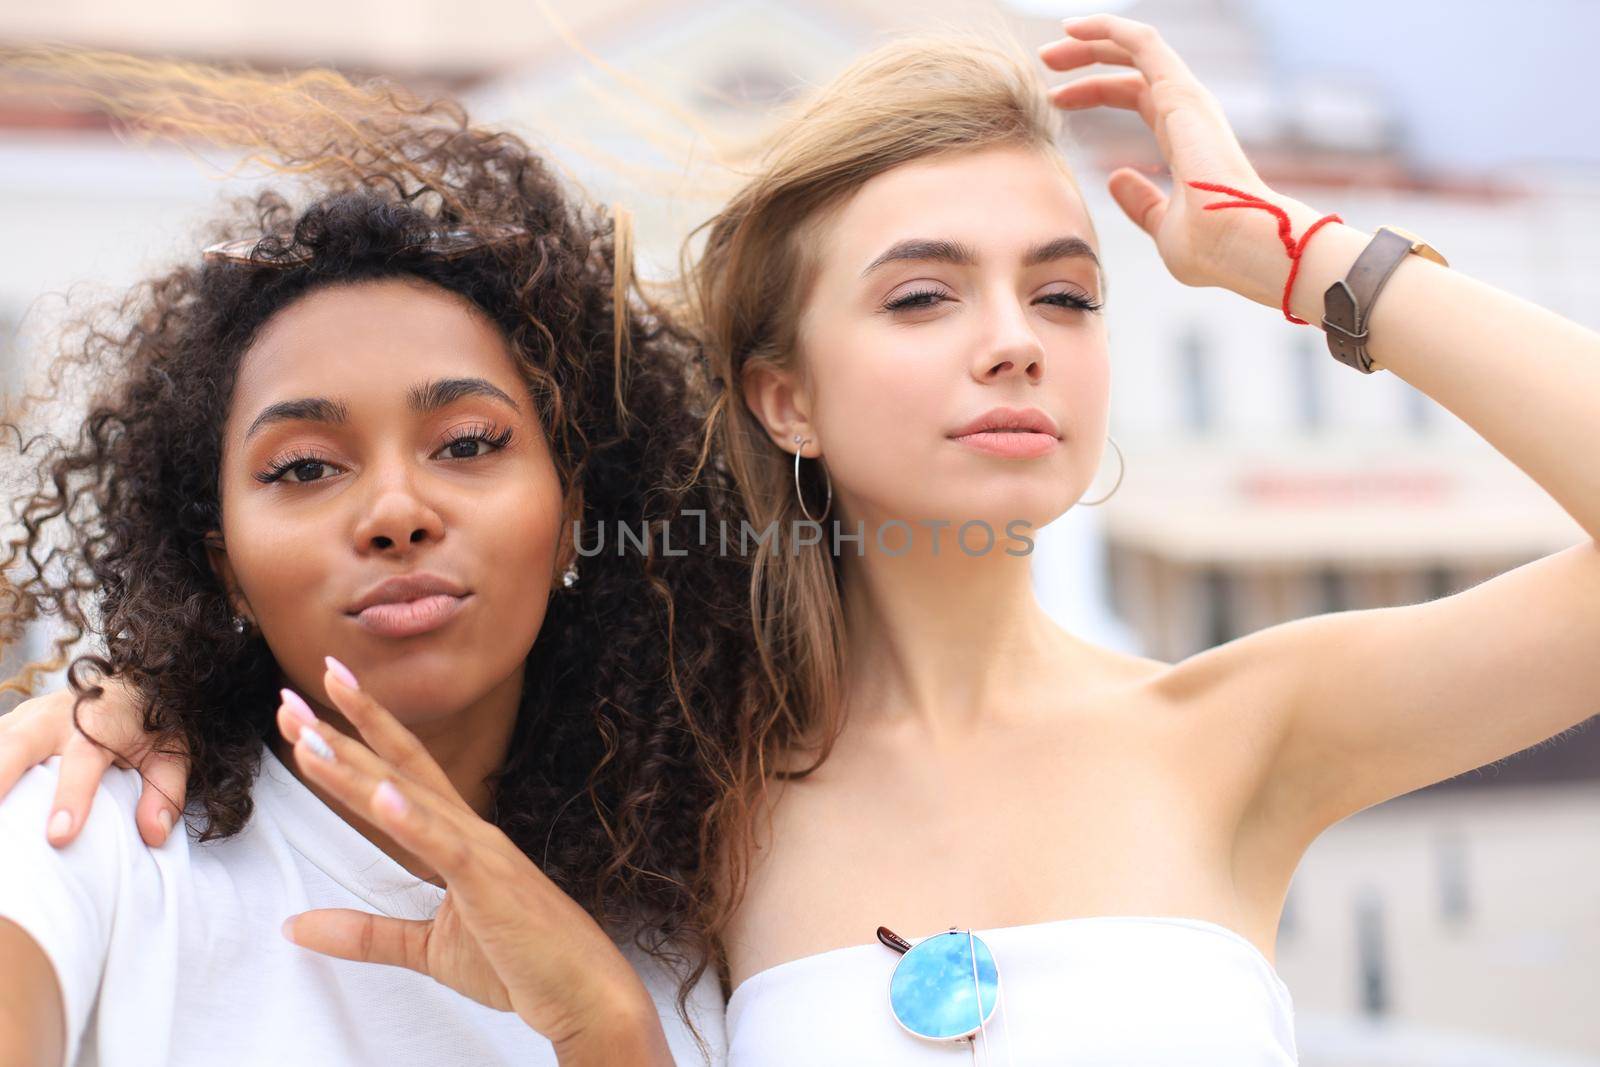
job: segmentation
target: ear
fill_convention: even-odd
[[[746,405],[780,449],[791,453],[796,450],[795,437],[811,439],[802,449],[803,454],[814,457],[822,453],[810,420],[811,398],[796,372],[761,362],[746,366],[740,378]]]
[[[210,566],[225,590],[231,613],[240,615],[253,624],[255,620],[247,600],[240,590],[221,532],[214,530],[204,534],[204,544]]]

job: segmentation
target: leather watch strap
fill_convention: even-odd
[[[1370,373],[1381,368],[1366,353],[1367,325],[1376,296],[1398,264],[1413,249],[1414,239],[1381,226],[1354,262],[1345,278],[1333,283],[1324,293],[1325,312],[1322,322],[1331,354],[1340,361],[1364,373]]]

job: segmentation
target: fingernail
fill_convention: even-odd
[[[323,760],[331,762],[335,759],[334,752],[325,739],[312,726],[303,726],[298,737],[314,755]]]
[[[374,793],[374,804],[381,809],[394,816],[401,816],[407,811],[407,803],[396,787],[386,780],[380,782]]]
[[[53,839],[57,839],[64,836],[70,831],[72,824],[72,817],[69,811],[65,809],[59,809],[50,818],[47,829],[47,836]]]
[[[169,835],[172,829],[174,821],[172,813],[168,810],[164,808],[158,811],[157,820],[162,829],[164,836]]]
[[[280,928],[281,932],[285,939],[294,942],[292,930],[294,917],[292,916],[285,919]]]
[[[288,688],[280,689],[280,695],[283,703],[293,717],[304,724],[313,724],[317,722],[317,718],[309,706],[299,694]]]
[[[325,656],[325,664],[338,680],[352,689],[359,690],[359,684],[354,674],[344,665],[332,656]]]

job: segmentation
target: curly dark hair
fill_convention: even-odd
[[[203,840],[236,834],[247,823],[261,746],[272,730],[278,667],[260,635],[234,633],[224,588],[206,561],[205,533],[220,528],[219,478],[222,431],[240,358],[273,314],[318,287],[396,276],[416,277],[468,298],[504,331],[541,418],[564,489],[603,522],[668,524],[675,554],[609,553],[587,560],[580,588],[556,594],[527,662],[525,691],[506,762],[493,780],[493,821],[596,918],[682,973],[679,1014],[708,965],[727,983],[708,921],[716,906],[712,813],[728,788],[740,683],[751,641],[745,597],[748,566],[701,545],[699,510],[714,523],[733,499],[723,476],[703,456],[704,368],[693,340],[630,286],[628,239],[602,211],[579,204],[522,139],[474,127],[451,101],[419,103],[383,82],[357,87],[325,72],[287,82],[184,65],[187,97],[155,94],[159,65],[145,67],[143,126],[218,136],[268,152],[281,168],[312,173],[312,202],[298,210],[280,192],[261,193],[211,236],[261,238],[250,263],[192,261],[136,286],[107,319],[80,316],[38,399],[61,398],[75,373],[93,390],[75,439],[24,431],[19,415],[0,421],[16,464],[38,478],[11,506],[19,528],[0,564],[0,646],[18,641],[29,621],[53,615],[65,623],[51,663],[33,663],[7,686],[27,693],[41,670],[60,668],[86,640],[97,648],[71,657],[67,675],[79,702],[103,692],[94,679],[114,675],[141,698],[145,727],[167,751],[181,746],[192,760],[188,788]],[[448,258],[423,247],[442,231],[510,223],[527,233]],[[203,117],[194,103],[250,90],[272,120],[253,129],[237,118]],[[303,123],[281,126],[297,94],[325,112],[331,95],[342,112],[315,137]],[[209,96],[194,88],[196,70],[210,80]]]

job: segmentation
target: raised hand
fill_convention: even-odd
[[[468,997],[500,1010],[513,1011],[562,1052],[604,1044],[629,1062],[669,1064],[673,1062],[654,1004],[637,973],[612,940],[583,908],[553,884],[503,832],[477,815],[417,738],[369,695],[347,682],[348,672],[333,660],[323,682],[332,703],[359,732],[366,745],[314,720],[303,700],[287,689],[276,720],[301,773],[439,874],[447,892],[432,920],[403,920],[347,909],[321,909],[290,917],[283,932],[298,945],[343,959],[405,967],[431,977]]]
[[[1250,164],[1219,103],[1151,25],[1119,16],[1101,14],[1065,21],[1065,38],[1040,47],[1040,59],[1053,70],[1064,71],[1101,63],[1134,68],[1134,73],[1093,74],[1052,89],[1051,102],[1065,110],[1107,106],[1136,111],[1150,128],[1174,181],[1170,196],[1135,168],[1114,169],[1107,182],[1113,198],[1135,224],[1154,238],[1159,254],[1174,277],[1185,284],[1232,286],[1236,268],[1230,248],[1246,230],[1252,244],[1262,244],[1260,211],[1204,210],[1206,205],[1233,198],[1192,186],[1188,182],[1227,186],[1280,203],[1287,200],[1270,191]],[[1282,260],[1282,250],[1269,247],[1268,253]]]

